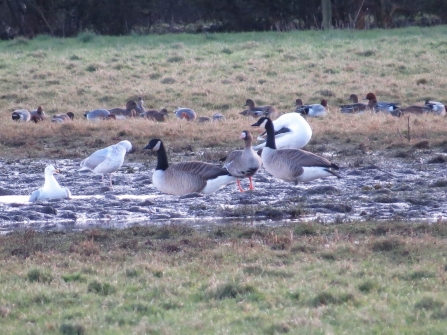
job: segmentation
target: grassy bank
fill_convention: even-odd
[[[301,224],[275,228],[230,224],[200,231],[181,225],[137,227],[123,230],[90,230],[79,233],[69,232],[38,233],[27,231],[0,237],[1,280],[0,314],[3,334],[181,334],[272,334],[291,333],[310,334],[375,333],[440,334],[445,332],[447,313],[445,286],[447,245],[444,239],[447,233],[444,223],[427,225],[394,222],[389,224],[365,223],[332,226]]]
[[[400,101],[403,105],[420,104],[427,98],[447,102],[447,80],[445,76],[447,45],[446,26],[430,28],[414,28],[392,30],[230,34],[103,37],[87,33],[71,39],[58,39],[42,36],[30,41],[23,39],[0,42],[0,111],[0,152],[3,157],[76,157],[85,155],[84,147],[100,147],[126,137],[139,147],[151,137],[159,136],[175,147],[235,147],[239,131],[249,127],[251,121],[238,116],[246,99],[251,97],[259,104],[273,104],[282,112],[292,111],[295,98],[301,97],[306,103],[314,103],[326,98],[331,106],[331,115],[325,120],[310,120],[316,141],[326,140],[326,136],[348,138],[358,144],[379,139],[378,147],[402,140],[407,128],[406,119],[397,120],[380,116],[356,117],[337,114],[338,106],[353,92],[363,97],[369,91],[375,92],[379,99],[387,101]],[[220,112],[227,116],[228,122],[215,125],[187,125],[172,118],[167,124],[161,125],[139,120],[130,120],[92,125],[83,120],[83,112],[90,109],[124,106],[125,101],[142,95],[148,108],[166,107],[171,111],[180,106],[192,107],[202,116]],[[12,111],[20,107],[33,109],[42,104],[48,115],[72,111],[78,120],[71,125],[28,124],[14,124],[10,117]],[[437,140],[445,129],[445,120],[437,118],[419,118],[410,122],[414,142],[420,139]]]

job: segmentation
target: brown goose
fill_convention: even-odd
[[[152,109],[148,110],[140,115],[140,116],[154,121],[163,122],[167,120],[165,119],[169,116],[166,108],[163,108],[159,111]]]
[[[144,149],[148,149],[157,152],[157,165],[152,177],[152,181],[155,187],[161,192],[179,196],[197,192],[206,194],[215,192],[228,184],[236,181],[236,177],[233,177],[226,169],[214,164],[196,161],[185,162],[169,165],[167,155],[163,143],[160,139],[151,139],[148,144]]]
[[[285,181],[294,183],[311,181],[315,179],[332,176],[341,177],[333,170],[339,170],[339,167],[325,158],[300,149],[276,149],[275,140],[275,135],[273,123],[269,118],[263,117],[251,126],[261,127],[265,129],[267,133],[267,140],[266,145],[261,154],[262,162],[266,170],[275,177]]]
[[[31,117],[31,121],[33,121],[36,123],[42,121],[46,118],[46,115],[41,106],[37,106],[39,107],[35,110],[30,112]]]
[[[272,106],[268,105],[262,106],[256,106],[254,101],[251,99],[247,99],[245,105],[243,105],[248,107],[248,109],[240,113],[242,115],[246,116],[259,117],[264,116],[268,117],[272,119],[276,119],[278,115],[278,111]]]
[[[342,113],[361,113],[365,111],[372,110],[367,105],[363,103],[359,103],[358,96],[355,94],[351,94],[349,98],[347,100],[352,102],[351,104],[347,104],[343,105],[340,106],[341,110],[339,111]]]
[[[108,110],[111,115],[116,115],[114,116],[118,119],[124,119],[130,117],[136,117],[137,115],[136,111],[140,111],[140,106],[133,100],[129,100],[131,101],[127,101],[125,109],[121,108],[115,108]]]
[[[252,176],[255,174],[262,164],[262,160],[260,156],[252,149],[252,142],[253,138],[250,131],[244,130],[241,134],[240,138],[244,140],[245,145],[243,150],[235,150],[230,153],[225,162],[224,166],[229,172],[232,176],[237,177],[237,184],[240,191],[244,192],[239,179],[248,177],[250,182],[249,189],[254,190],[252,179]]]

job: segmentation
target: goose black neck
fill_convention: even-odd
[[[266,144],[265,146],[272,149],[276,149],[275,137],[275,133],[273,123],[270,119],[268,119],[265,125],[265,127],[267,134],[267,139]]]
[[[165,170],[169,167],[168,160],[165,148],[162,142],[160,142],[160,146],[158,151],[157,152],[157,163],[156,170]]]

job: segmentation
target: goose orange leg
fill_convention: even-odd
[[[239,179],[237,179],[237,185],[240,192],[244,192],[243,188],[242,187]]]

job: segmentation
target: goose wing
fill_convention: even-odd
[[[299,149],[282,149],[277,151],[277,155],[279,156],[287,162],[289,162],[289,166],[293,166],[301,168],[304,167],[323,167],[332,168],[338,170],[338,166],[332,163],[324,157],[319,156],[307,151]]]
[[[190,162],[185,162],[176,164],[171,166],[171,168],[175,168],[177,170],[189,173],[189,174],[196,175],[205,180],[214,179],[220,176],[229,175],[229,171],[221,167],[222,166],[202,162],[192,161]]]

